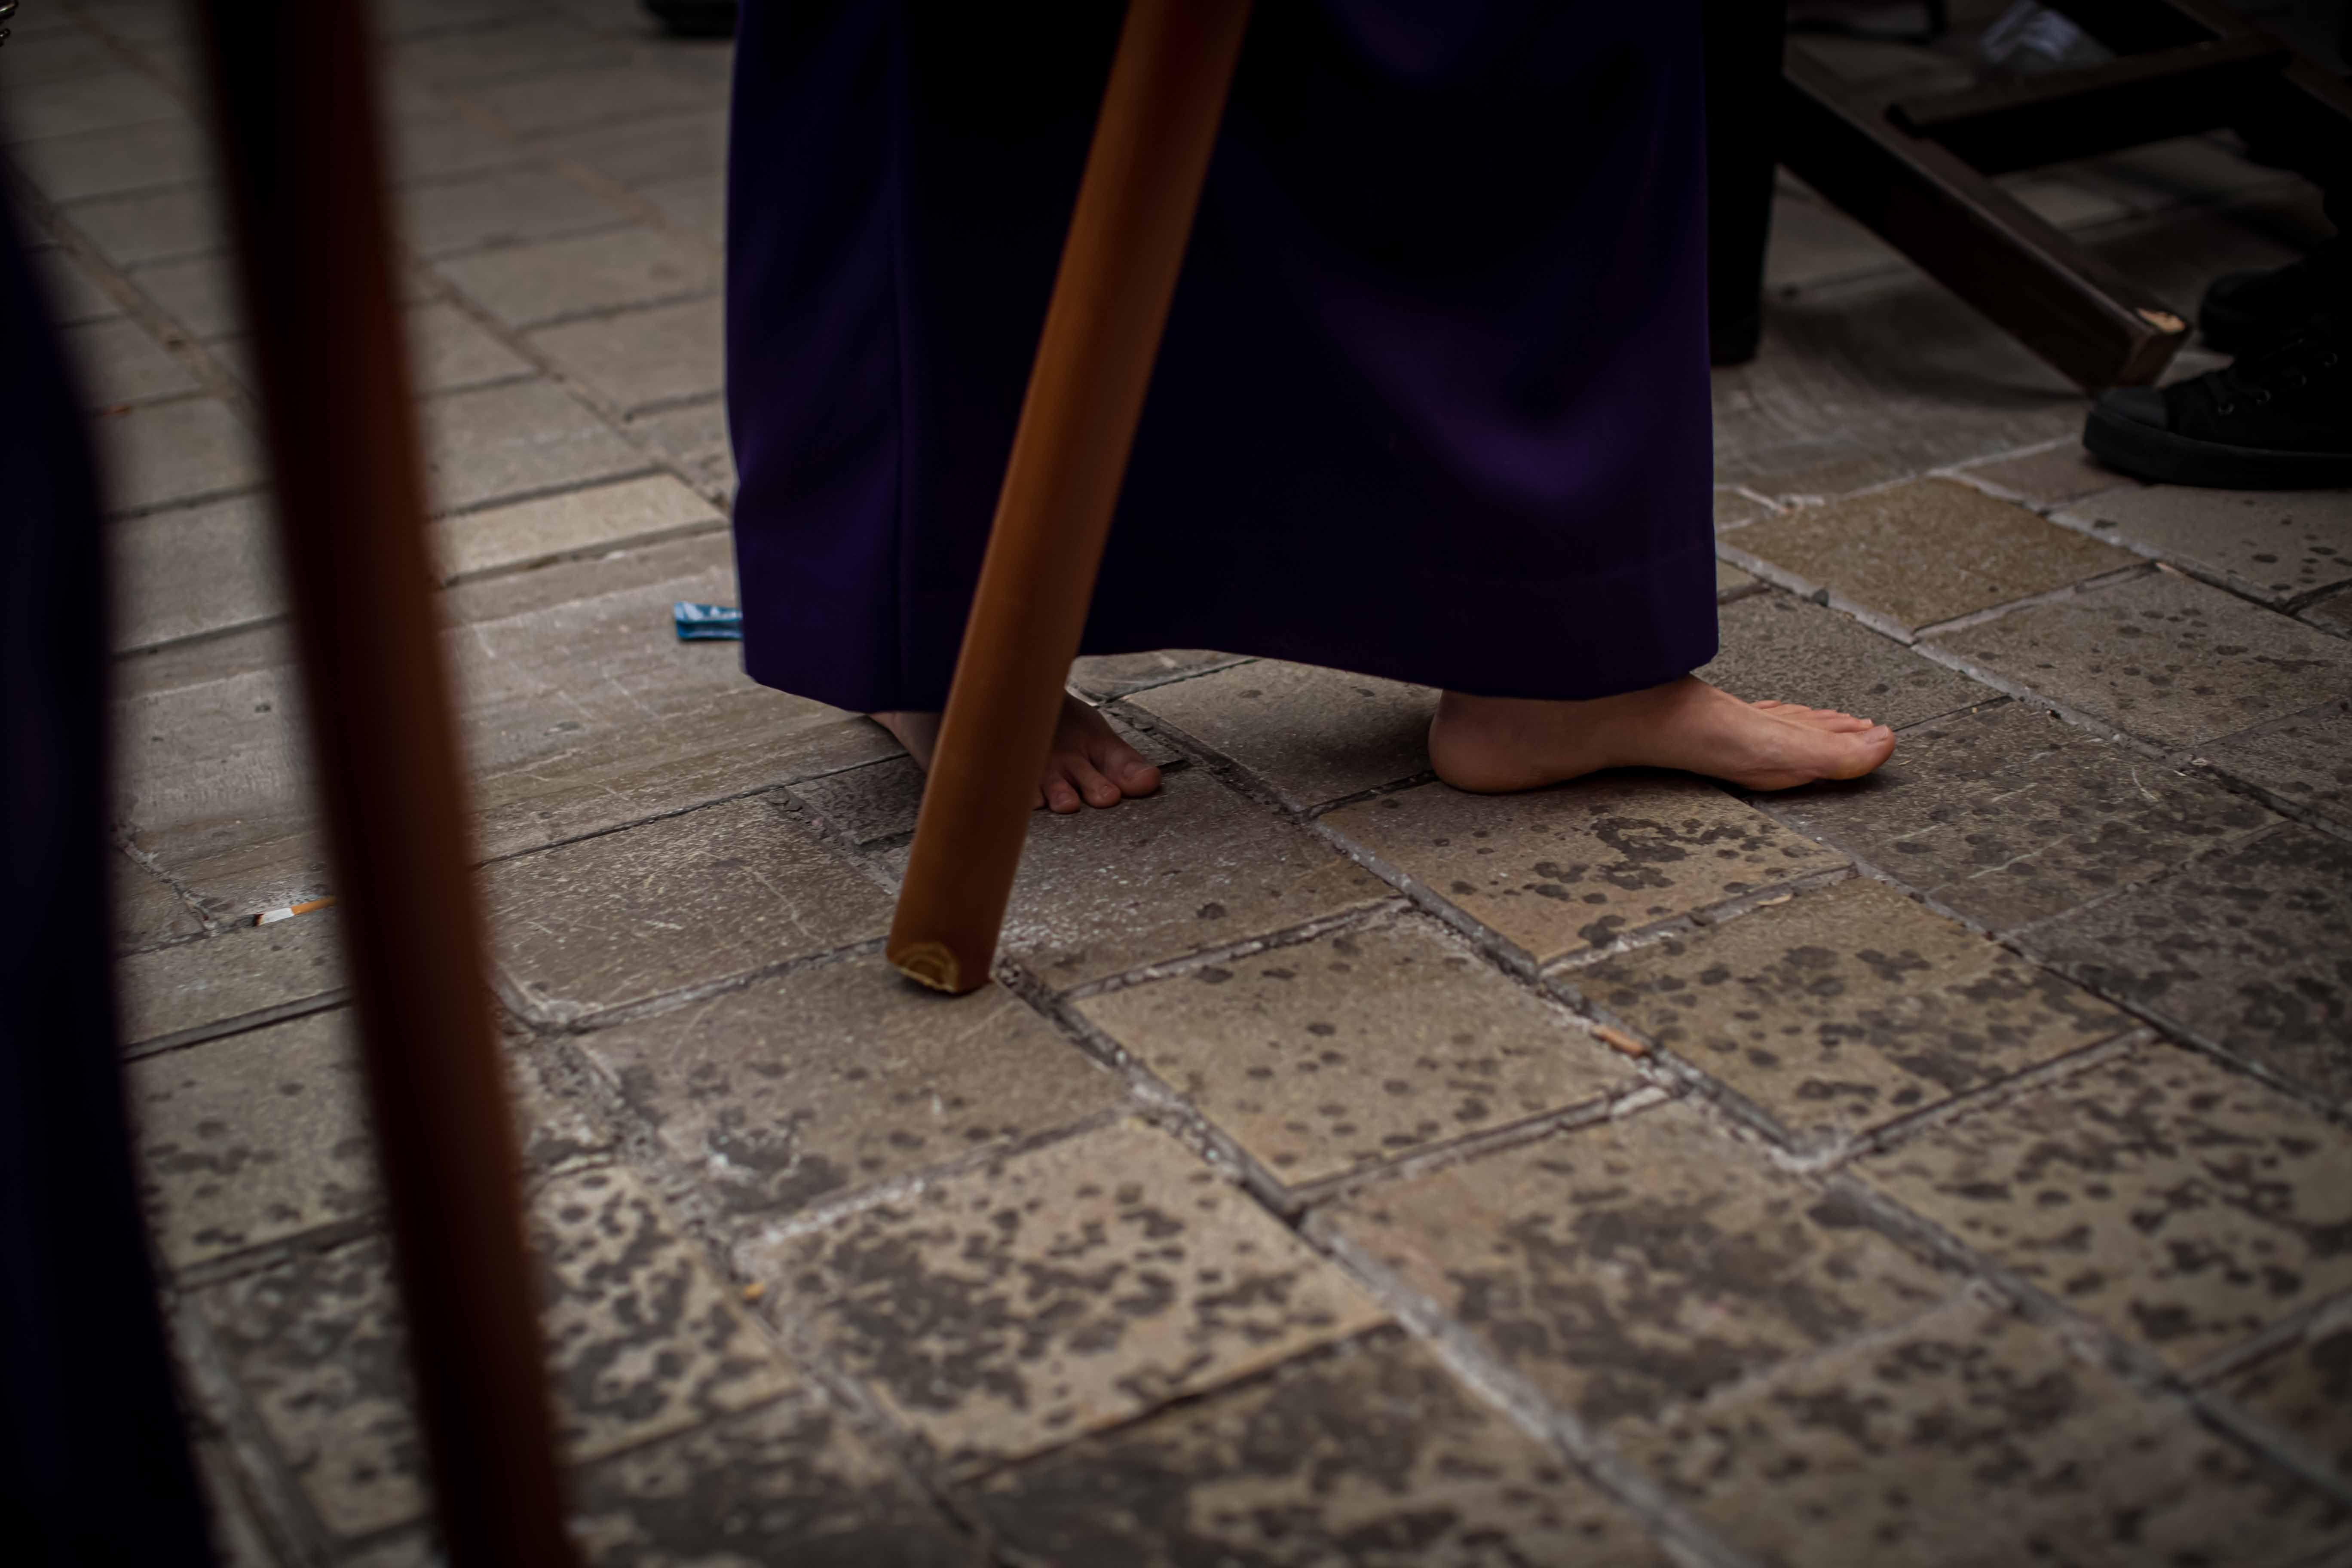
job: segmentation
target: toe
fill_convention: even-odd
[[[1080,795],[1068,778],[1059,772],[1049,773],[1044,783],[1043,791],[1047,807],[1057,815],[1069,815],[1077,812],[1083,804]]]
[[[1082,798],[1089,805],[1099,808],[1117,805],[1124,796],[1123,790],[1082,755],[1059,760],[1069,780]]]

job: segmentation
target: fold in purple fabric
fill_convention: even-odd
[[[1694,669],[1715,653],[1701,71],[1696,5],[1261,5],[1249,37],[1144,414],[1085,641],[1088,653],[1189,647],[1271,656],[1483,694],[1574,700],[1639,689]],[[856,710],[938,708],[944,700],[1119,18],[1119,7],[747,3],[739,34],[730,177],[728,406],[740,481],[734,519],[749,673],[764,683]]]

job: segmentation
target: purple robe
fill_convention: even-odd
[[[1254,16],[1132,455],[1084,644],[1090,654],[1192,647],[1279,658],[1486,695],[1579,700],[1644,688],[1704,665],[1715,653],[1700,34],[1694,0],[1632,5],[1264,0]],[[748,1],[739,32],[730,163],[727,339],[730,420],[740,480],[734,517],[749,674],[763,683],[856,710],[940,708],[945,699],[1122,8]]]

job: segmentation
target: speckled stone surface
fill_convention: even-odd
[[[1030,966],[1058,989],[1364,908],[1391,896],[1389,888],[1307,833],[1238,795],[1203,771],[1170,772],[1157,795],[1067,816],[1034,813],[1003,933],[1003,952]],[[902,849],[889,858],[894,868],[904,865]]]
[[[1935,640],[1951,653],[2061,704],[2163,745],[2183,748],[2343,696],[2352,686],[2352,646],[2175,573],[2155,573],[1956,631]]]
[[[1816,508],[1799,509],[1749,524],[1729,543],[1912,631],[2134,565],[2138,558],[1954,480],[1928,478]],[[1792,698],[1825,706],[1821,699]]]
[[[1207,650],[1161,650],[1150,652],[1083,658],[1074,663],[1070,684],[1097,700],[1114,698],[1234,661],[1234,657]]]
[[[1304,809],[1427,772],[1426,735],[1437,697],[1433,690],[1344,672],[1260,659],[1248,665],[1153,689],[1130,699],[1131,705],[1243,765],[1295,809]]]
[[[125,957],[116,969],[124,1043],[131,1045],[292,1005],[341,989],[345,983],[341,960],[342,928],[340,910],[330,909],[258,927],[226,927],[205,942],[181,944]]]
[[[1696,674],[1748,701],[1769,699],[1843,710],[1898,728],[1992,700],[1999,694],[1830,609],[1777,591],[1749,596],[1723,606],[1718,615],[1721,651]]]
[[[916,987],[876,954],[794,972],[583,1037],[581,1048],[610,1077],[669,1151],[726,1206],[746,1212],[787,1211],[972,1153],[997,1142],[1076,1121],[1118,1102],[1123,1087],[1015,996],[995,985],[952,1000]]]
[[[1785,1128],[1812,1142],[1849,1136],[2121,1033],[2135,1023],[2127,1016],[1877,882],[1857,878],[1576,972],[1577,989],[1762,1107]]]
[[[377,1204],[373,1158],[345,1014],[325,1013],[141,1059],[126,1071],[126,1098],[136,1133],[143,1194],[159,1250],[173,1266],[185,1266],[369,1214]]]
[[[2352,698],[2210,742],[2200,749],[2208,761],[2221,773],[2265,790],[2284,804],[2352,828]]]
[[[836,1409],[803,1393],[775,1401],[752,1413],[654,1443],[582,1470],[574,1480],[571,1527],[588,1563],[603,1568],[697,1568],[788,1562],[794,1568],[982,1568],[988,1560],[981,1542],[957,1527],[930,1500],[856,1434]]]
[[[1608,1424],[1700,1395],[1779,1363],[1906,1320],[1947,1294],[1952,1282],[1859,1224],[1848,1208],[1727,1142],[1687,1106],[1664,1106],[1399,1182],[1367,1188],[1325,1210],[1317,1220],[1463,1325],[1480,1347],[1589,1423]]]
[[[1623,1511],[1551,1453],[1463,1391],[1423,1349],[1385,1331],[1239,1388],[1007,1470],[977,1492],[976,1503],[1024,1562],[1169,1568],[1247,1563],[1252,1568],[1668,1568],[1673,1562]]]
[[[1888,764],[1864,780],[1785,795],[1773,802],[1773,811],[1799,827],[1851,851],[1946,908],[1997,931],[2010,931],[2080,907],[2276,821],[2258,805],[2196,775],[2179,772],[2024,704],[2004,703],[1927,724],[1905,734]]]
[[[2274,603],[2352,580],[2352,496],[2344,491],[2233,491],[2156,485],[2113,490],[2073,502],[2066,510],[2104,534],[2226,578],[2234,588]]]
[[[2352,845],[2298,825],[2285,824],[2240,844],[2217,850],[2172,874],[2029,931],[2025,939],[2036,952],[2101,991],[2117,995],[2338,1100],[2352,1098]]]
[[[727,1413],[748,1410],[796,1386],[797,1380],[688,1245],[674,1232],[629,1173],[607,1169],[558,1179],[531,1204],[534,1240],[547,1279],[542,1324],[551,1364],[555,1410],[565,1450],[575,1459],[592,1459]],[[327,1252],[300,1254],[281,1265],[200,1292],[199,1307],[264,1426],[321,1518],[338,1534],[360,1534],[400,1523],[424,1510],[425,1484],[387,1248],[369,1240]]]
[[[1962,479],[1979,482],[2027,501],[2048,505],[2121,489],[2137,488],[2136,482],[2099,463],[2077,441],[2071,439],[2041,450],[1973,464],[1959,472]]]
[[[2215,1380],[2211,1387],[2244,1411],[2272,1425],[2333,1463],[2338,1472],[2352,1478],[2352,1300],[2340,1299],[2321,1310],[2290,1343]]]
[[[1870,1563],[1893,1568],[2011,1568],[2017,1564],[2230,1564],[2233,1568],[2290,1568],[2352,1529],[2344,1505],[2204,1429],[2181,1405],[2140,1394],[2110,1373],[2072,1355],[2059,1337],[1966,1297],[1887,1338],[1841,1351],[1757,1386],[1620,1434],[1627,1452],[1731,1544],[1769,1568]]]
[[[2352,1285],[2352,1151],[2326,1118],[2290,1097],[2174,1046],[2158,1045],[1937,1128],[1861,1165],[1866,1180],[1996,1263],[2184,1370],[2232,1349],[2282,1316]]]
[[[768,798],[735,801],[496,864],[484,875],[485,900],[505,994],[519,1009],[537,1019],[558,1023],[882,936],[887,926],[891,901],[882,889],[821,840],[814,827]]]
[[[2303,617],[2315,624],[2341,634],[2352,634],[2352,588],[2336,591],[2306,605],[2301,613]]]
[[[1194,1104],[1287,1185],[1314,1182],[1437,1142],[1596,1100],[1631,1086],[1624,1065],[1565,1011],[1495,971],[1455,940],[1417,919],[1390,927],[1339,933],[1086,1000],[1079,1012]]]
[[[1843,858],[1799,836],[1710,784],[1665,773],[1596,774],[1558,788],[1503,797],[1474,795],[1435,783],[1344,807],[1323,819],[1332,829],[1509,940],[1538,963],[1606,944],[1629,932],[1797,878],[1834,869]]]
[[[1210,1388],[1381,1321],[1380,1309],[1209,1166],[1162,1133],[1128,1121],[942,1181],[803,1237],[748,1243],[738,1258],[744,1273],[772,1282],[772,1299],[953,1468],[966,1469],[1027,1454],[1133,1415],[1168,1398]]]

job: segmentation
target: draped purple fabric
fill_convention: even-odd
[[[1085,642],[1088,653],[1193,647],[1270,656],[1489,695],[1573,700],[1641,689],[1703,665],[1715,652],[1701,59],[1696,0],[1635,5],[1267,0],[1255,14],[1139,430]],[[740,481],[734,520],[750,674],[764,683],[860,711],[942,705],[1120,16],[1116,5],[961,6],[749,0],[739,30],[730,178],[728,335],[730,416]]]

